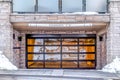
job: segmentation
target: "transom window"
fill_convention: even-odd
[[[13,0],[13,12],[23,13],[26,12],[31,12],[46,13],[66,13],[81,12],[106,12],[107,10],[107,4],[108,0]]]

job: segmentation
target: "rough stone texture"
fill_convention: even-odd
[[[120,0],[112,0],[110,1],[109,10],[111,15],[110,16],[111,20],[110,21],[110,26],[108,27],[107,38],[107,62],[110,63],[116,56],[120,57]]]
[[[102,68],[107,64],[107,60],[106,47],[107,46],[106,43],[107,38],[106,40],[106,34],[105,34],[101,37],[103,37],[103,40],[101,42],[101,46],[100,44],[101,48],[101,58],[100,56],[101,62],[101,68]]]
[[[0,1],[0,50],[3,51],[3,52],[7,58],[9,58],[10,61],[13,62],[13,43],[12,38],[13,30],[12,26],[9,21],[11,20],[9,20],[10,10],[10,2],[9,1],[5,2]]]
[[[96,63],[97,64],[96,68],[99,69],[101,68],[101,64],[99,63],[101,63],[100,58],[100,53],[101,55],[100,50],[100,45],[99,36],[96,37],[97,41],[96,39],[97,43],[97,44],[96,48],[97,46],[96,51],[97,51],[96,55],[97,53],[96,58],[97,58]]]
[[[97,59],[98,57],[97,61],[98,67],[100,69],[104,67],[107,63],[106,58],[107,60],[106,53],[106,34],[103,34],[97,37],[98,38],[97,41]],[[102,37],[101,41],[100,38],[100,37]]]
[[[26,69],[26,40],[25,33],[21,33],[22,41],[21,42],[21,46],[20,59],[19,64],[20,62],[19,67],[24,69],[25,67]]]
[[[101,14],[91,15],[82,15],[78,14],[80,15],[70,14],[67,15],[63,14],[43,14],[45,15],[41,14],[11,14],[10,19],[11,22],[85,22],[83,21],[90,22],[109,22],[110,20],[110,19],[108,14],[103,14],[99,15]]]
[[[20,60],[20,56],[21,44],[20,45],[21,41],[18,40],[18,37],[20,37],[20,33],[16,30],[14,30],[13,33],[15,35],[13,39],[13,54],[14,52],[13,57],[13,62],[15,66],[20,67],[19,65],[20,63],[19,64]]]

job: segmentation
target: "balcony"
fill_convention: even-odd
[[[64,14],[11,14],[10,20],[13,25],[14,28],[18,30],[94,30],[98,31],[96,30],[102,30],[100,29],[106,28],[106,27],[109,23],[110,20],[109,15],[110,14],[103,14],[99,15],[101,14],[91,15],[84,15],[76,14],[78,15],[72,14],[66,14],[68,15]]]
[[[108,0],[23,0],[13,0],[13,12],[11,15],[10,20],[13,25],[14,29],[21,30],[91,30],[89,31],[93,30],[97,31],[107,27],[106,26],[109,24],[109,15],[107,12]],[[102,13],[104,14],[99,14]],[[28,4],[25,4],[26,3]]]

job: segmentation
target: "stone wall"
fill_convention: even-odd
[[[10,19],[9,21],[10,15],[9,17],[11,10],[10,12],[11,8],[11,6],[10,8],[11,4],[9,0],[2,1],[4,0],[0,0],[0,50],[3,51],[3,52],[7,58],[9,58],[10,61],[13,62],[13,40],[12,42],[13,38],[12,40],[13,36],[12,38],[13,33],[13,29],[11,24],[10,23]]]
[[[26,68],[25,65],[26,64],[25,62],[26,46],[25,46],[26,44],[25,39],[26,41],[25,34],[96,34],[96,31],[48,31],[37,31],[33,32],[27,31],[20,32],[16,30],[13,31],[13,25],[12,27],[11,23],[28,22],[52,22],[56,23],[63,22],[95,22],[103,22],[108,23],[110,19],[109,16],[109,14],[101,14],[103,15],[97,14],[93,15],[75,14],[23,14],[11,13],[11,5],[10,1],[12,0],[0,0],[0,51],[1,49],[4,53],[6,57],[7,56],[10,60],[12,62],[18,67],[21,68]],[[97,36],[97,69],[101,68],[101,59],[100,61],[101,56],[99,55],[101,55],[100,50],[101,52],[101,47],[99,42],[99,36]],[[18,37],[21,36],[22,36],[22,41],[18,41]],[[15,38],[13,41],[13,33],[15,33]],[[112,46],[110,45],[109,45],[110,47]],[[109,38],[108,40],[110,40]]]
[[[19,67],[25,69],[26,67],[26,40],[25,33],[22,32],[21,35],[22,39],[21,42],[21,46],[20,59],[19,64],[20,62]]]
[[[17,65],[15,66],[20,67],[19,65],[20,63],[20,55],[21,45],[21,41],[19,41],[20,34],[17,30],[13,30],[13,54],[14,52],[13,57],[13,61],[14,65]]]
[[[106,15],[102,15],[96,14],[97,15],[92,15],[68,14],[31,14],[11,14],[11,5],[10,1],[12,0],[0,0],[0,50],[4,53],[6,57],[8,57],[10,61],[14,63],[15,65],[20,67],[21,68],[25,68],[25,34],[96,34],[96,32],[95,31],[91,32],[85,31],[44,31],[28,32],[30,31],[23,32],[13,31],[13,27],[12,26],[10,22],[82,22],[86,20],[86,21],[91,22],[109,22],[110,19],[110,24],[107,30],[107,36],[105,36],[107,39],[107,41],[105,41],[100,42],[99,40],[99,36],[97,36],[97,68],[99,68],[105,65],[106,63],[101,63],[101,62],[106,60],[101,60],[101,58],[108,58],[107,59],[107,63],[110,63],[116,56],[119,56],[120,58],[120,0],[110,0],[109,10],[110,12],[110,17],[109,19],[109,15],[105,14]],[[13,41],[13,36],[13,32],[15,33],[17,37],[20,36],[22,36],[22,40],[20,44],[19,40],[18,42],[16,37],[14,41]],[[13,47],[15,47],[19,47],[21,44],[21,49],[19,53],[19,50],[14,50],[14,55],[13,52]],[[99,51],[104,50],[106,44],[107,47],[107,57],[105,56],[104,51],[102,52]],[[15,43],[14,44],[14,46],[13,46],[13,42]],[[101,56],[102,53],[102,57]],[[106,43],[107,42],[107,45]],[[101,49],[102,48],[104,49]]]
[[[110,19],[111,17],[109,28],[108,26],[107,37],[107,62],[110,63],[116,56],[120,57],[120,0],[110,0],[109,10],[110,12]]]
[[[98,57],[97,62],[98,66],[96,66],[100,69],[104,67],[107,63],[106,49],[106,34],[101,34],[103,35],[98,35],[97,38],[97,59]]]
[[[107,36],[106,33],[102,35],[102,41],[100,42],[101,50],[101,68],[103,68],[107,63],[107,57],[106,48],[107,44],[106,46],[106,39],[107,41],[106,36]]]

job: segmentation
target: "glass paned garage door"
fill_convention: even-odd
[[[34,68],[32,69],[39,68],[60,68],[58,69],[62,68],[71,69],[73,68],[78,69],[78,68],[85,69],[92,69],[96,68],[96,35],[63,35],[44,35],[32,35],[28,34],[30,35],[26,35],[26,67],[29,68]]]

